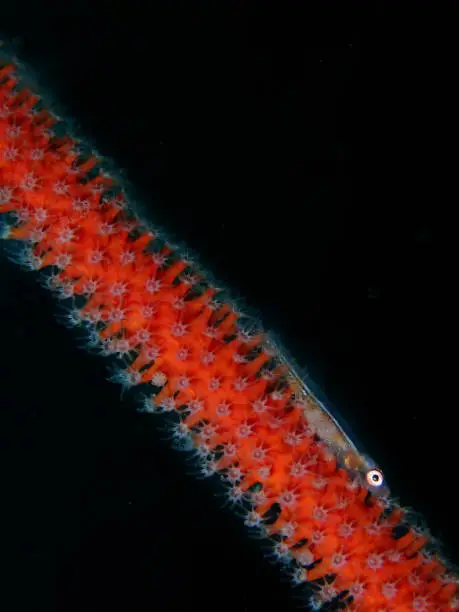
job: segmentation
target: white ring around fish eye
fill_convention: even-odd
[[[384,484],[384,476],[381,470],[377,469],[378,468],[374,468],[368,471],[367,471],[365,475],[366,481],[369,486],[379,488]]]

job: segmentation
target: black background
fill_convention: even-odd
[[[314,3],[273,8],[265,3],[125,4],[121,9],[81,2],[64,10],[59,3],[43,3],[32,11],[25,6],[2,17],[3,34],[35,71],[41,92],[122,172],[147,214],[198,253],[203,264],[255,311],[322,388],[369,453],[383,467],[394,495],[422,513],[453,559],[458,547],[456,493],[456,409],[452,301],[456,281],[445,228],[455,225],[454,153],[450,144],[453,73],[448,70],[447,33],[435,44],[430,12],[422,3],[402,18],[381,3],[363,11],[352,5]],[[231,512],[222,509],[215,484],[196,480],[184,458],[170,450],[152,419],[142,418],[108,381],[104,362],[77,349],[74,334],[55,322],[56,305],[30,274],[23,273],[3,257],[0,305],[3,324],[1,346],[2,555],[7,566],[4,610],[138,610],[294,610],[299,604],[259,543],[250,539]]]

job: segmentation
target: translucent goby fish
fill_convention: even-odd
[[[323,443],[336,455],[339,464],[356,478],[358,482],[367,488],[373,495],[383,498],[389,498],[390,491],[383,472],[376,462],[363,451],[360,443],[345,420],[338,414],[336,410],[328,407],[330,403],[326,400],[322,401],[318,396],[323,395],[308,378],[305,374],[301,375],[292,364],[291,359],[277,346],[270,341],[268,345],[272,350],[280,364],[286,368],[286,377],[297,395],[297,399],[302,402],[306,419]]]

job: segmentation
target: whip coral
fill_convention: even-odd
[[[247,329],[237,308],[182,254],[137,216],[121,186],[103,169],[102,162],[66,131],[65,123],[44,106],[39,96],[28,88],[25,77],[7,59],[0,64],[0,205],[2,237],[14,246],[12,258],[29,270],[47,271],[47,286],[61,299],[71,302],[65,321],[88,331],[88,345],[105,355],[117,357],[120,364],[110,377],[125,388],[137,387],[144,393],[139,413],[167,413],[175,419],[169,433],[173,444],[197,454],[200,476],[219,475],[226,486],[226,501],[243,513],[245,524],[271,539],[273,557],[289,571],[293,583],[309,585],[308,605],[313,609],[426,611],[459,609],[456,578],[429,546],[428,535],[410,524],[403,509],[389,498],[381,470],[358,452],[338,422],[292,367],[287,357],[262,329]]]

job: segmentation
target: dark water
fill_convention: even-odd
[[[437,137],[449,112],[432,92],[441,90],[432,51],[412,33],[400,43],[394,31],[356,32],[333,6],[283,22],[270,10],[188,8],[154,6],[148,16],[126,19],[126,11],[102,11],[81,4],[68,10],[47,9],[3,18],[4,35],[15,39],[22,57],[36,69],[42,91],[47,89],[101,153],[109,155],[135,187],[147,214],[199,253],[204,264],[250,306],[308,370],[384,470],[395,495],[421,512],[454,558],[459,545],[455,501],[456,435],[451,302],[454,285],[445,251],[444,227],[452,223],[443,182],[451,167],[446,149],[438,149]],[[258,542],[251,541],[231,513],[222,509],[215,485],[194,479],[182,455],[171,452],[154,423],[138,416],[128,398],[122,401],[118,389],[108,382],[105,363],[76,348],[75,334],[55,323],[56,306],[49,295],[3,257],[0,305],[3,324],[1,343],[2,554],[7,567],[8,594],[2,609],[35,611],[132,610],[293,610],[298,604],[276,568],[269,565]],[[314,18],[326,28],[314,36]]]

